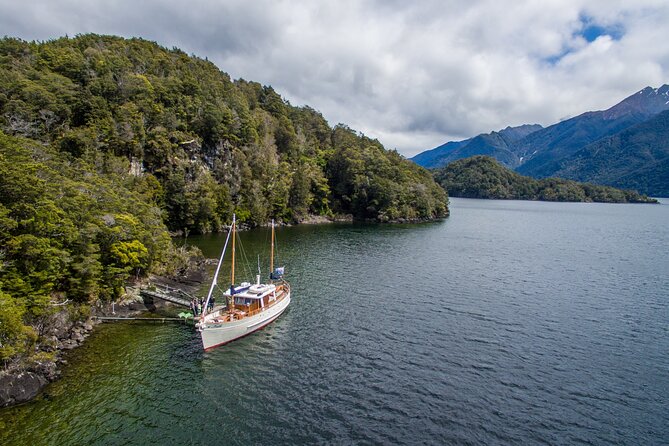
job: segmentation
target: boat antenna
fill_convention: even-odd
[[[229,231],[225,242],[224,247],[219,260],[217,266],[212,283],[210,288],[204,305],[202,311],[204,316],[208,307],[209,302],[214,289],[216,287],[218,274],[222,265],[224,256],[226,251],[232,230]]]

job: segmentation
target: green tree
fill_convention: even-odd
[[[18,304],[14,298],[0,290],[0,361],[6,362],[18,355],[25,354],[35,342],[37,337],[35,331],[29,326],[24,325],[23,321],[23,317],[25,310]]]

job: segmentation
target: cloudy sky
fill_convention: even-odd
[[[271,85],[294,105],[308,105],[322,112],[331,125],[341,122],[409,156],[446,142],[525,123],[550,124],[585,111],[608,108],[641,88],[669,83],[669,0],[416,0],[412,1],[372,0],[293,1],[289,0],[23,0],[0,0],[0,34],[31,40],[42,40],[88,32],[143,37],[211,60],[232,76]]]

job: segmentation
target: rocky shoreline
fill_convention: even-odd
[[[109,316],[130,317],[175,308],[171,303],[162,301],[156,302],[143,300],[139,295],[140,286],[126,287],[127,294],[123,301],[116,303],[98,304],[90,307],[87,315],[83,315],[79,312],[66,307],[47,318],[38,328],[42,341],[38,347],[39,351],[29,363],[17,363],[8,367],[0,372],[0,408],[26,403],[34,398],[50,383],[61,377],[61,368],[67,364],[67,352],[83,344],[87,338],[101,322],[97,317]],[[151,277],[151,283],[164,284],[192,293],[199,285],[205,277],[203,263],[200,268],[183,277],[172,279],[161,277]]]
[[[17,364],[0,373],[0,407],[5,407],[26,402],[34,398],[49,383],[59,378],[61,374],[60,367],[68,362],[64,357],[64,352],[71,350],[82,344],[86,338],[93,330],[98,321],[91,317],[84,320],[73,320],[73,316],[68,309],[64,309],[50,316],[43,327],[42,338],[47,340],[40,345],[37,359],[32,360],[29,364]]]

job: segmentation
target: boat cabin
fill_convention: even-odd
[[[252,285],[248,283],[242,283],[241,285],[232,289],[232,295],[229,289],[225,294],[226,298],[233,296],[235,309],[248,313],[260,310],[276,300],[276,285],[272,284],[256,284]]]

